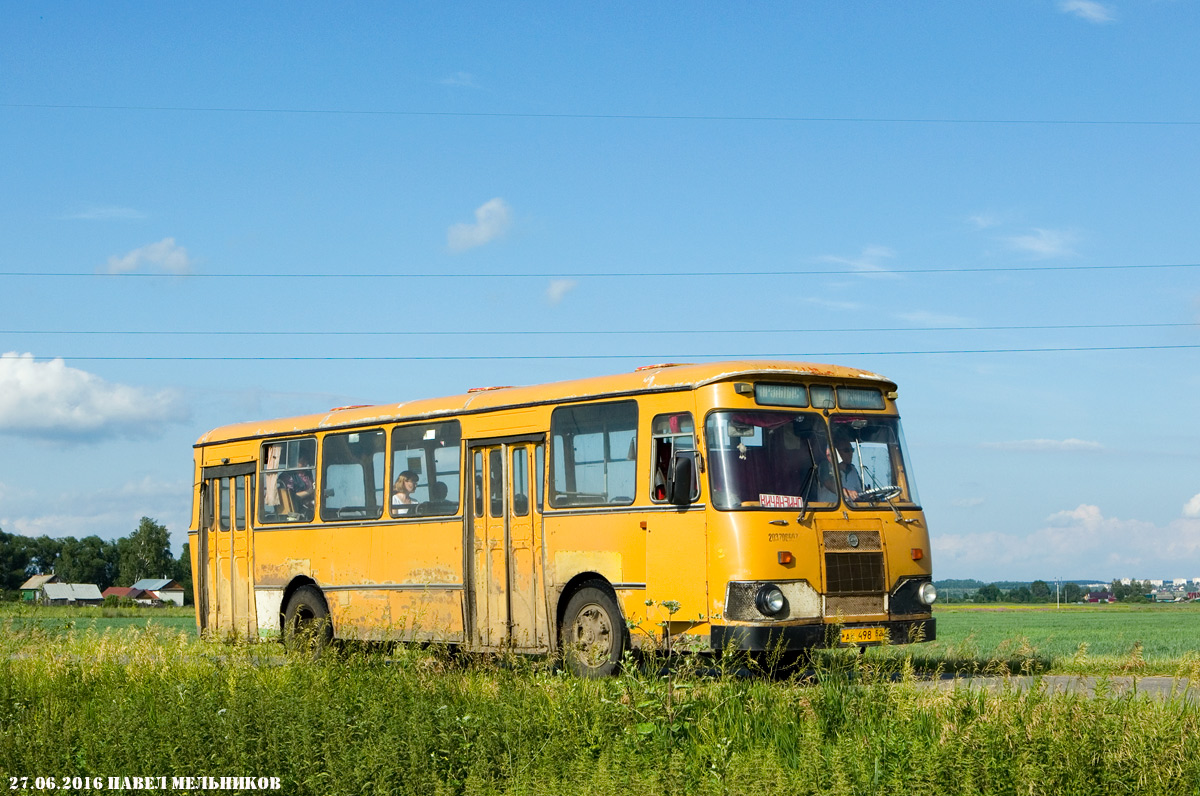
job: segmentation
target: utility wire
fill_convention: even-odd
[[[72,361],[233,362],[369,362],[517,360],[621,360],[626,359],[671,361],[688,360],[706,361],[717,360],[747,360],[762,359],[795,360],[799,357],[806,359],[817,357],[883,356],[957,354],[1030,353],[1061,353],[1200,349],[1198,345],[1094,346],[978,349],[891,350],[788,353],[784,354],[744,353],[715,354],[711,352],[700,354],[638,354],[500,355],[342,356],[77,356],[38,356],[37,360],[59,359]]]
[[[1200,263],[1164,263],[1154,264],[1005,266],[966,268],[932,268],[898,269],[875,268],[852,270],[838,269],[754,271],[739,270],[715,271],[561,272],[381,272],[331,273],[203,272],[181,273],[151,272],[60,272],[0,271],[0,277],[74,278],[94,277],[105,278],[163,278],[242,279],[251,278],[291,280],[306,279],[399,279],[564,278],[657,277],[760,277],[783,276],[852,276],[930,274],[960,274],[1014,272],[1051,272],[1174,269],[1200,269]]]
[[[470,331],[354,330],[332,331],[278,330],[45,330],[0,330],[3,335],[154,336],[228,336],[249,337],[270,336],[293,337],[309,336],[460,337],[487,336],[636,336],[678,334],[754,335],[759,334],[889,333],[920,332],[1024,331],[1189,328],[1200,327],[1197,322],[1173,322],[1165,323],[1076,324],[908,327],[764,329],[654,329],[632,330],[492,330]]]
[[[128,111],[145,112],[243,114],[248,115],[374,116],[379,117],[565,120],[661,121],[796,123],[968,125],[1044,126],[1200,126],[1200,121],[1160,119],[1102,119],[893,117],[688,114],[583,113],[483,112],[360,109],[142,105],[113,104],[0,103],[0,108],[38,110]]]

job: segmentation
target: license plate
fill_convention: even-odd
[[[853,628],[842,628],[840,636],[841,643],[848,644],[879,643],[887,640],[887,629],[883,627],[855,627]]]

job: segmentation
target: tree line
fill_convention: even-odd
[[[997,584],[993,583],[978,588],[970,599],[977,603],[1009,602],[1016,603],[1046,603],[1060,601],[1068,603],[1080,602],[1086,595],[1084,589],[1078,583],[1070,582],[1063,583],[1058,595],[1050,584],[1042,580],[1036,580],[1028,585],[1021,585],[1006,591]],[[1119,602],[1148,602],[1146,595],[1152,591],[1151,583],[1144,581],[1132,581],[1129,585],[1114,580],[1106,589]]]
[[[95,584],[102,591],[111,586],[127,587],[144,578],[168,578],[176,580],[185,589],[185,599],[190,600],[192,589],[191,567],[189,545],[185,543],[179,560],[172,557],[168,528],[148,517],[142,517],[137,528],[128,536],[108,541],[97,536],[53,538],[48,536],[30,537],[7,533],[0,529],[0,594],[13,595],[30,576],[56,574],[62,582]]]

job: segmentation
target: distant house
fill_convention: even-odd
[[[42,588],[42,603],[48,605],[99,605],[103,602],[103,598],[98,587],[94,584],[74,584],[54,582],[45,584]]]
[[[20,588],[22,601],[39,602],[42,598],[42,590],[45,584],[59,582],[58,576],[54,574],[47,575],[38,575],[30,577]]]
[[[168,602],[182,607],[184,603],[184,588],[173,579],[141,579],[131,587],[145,593],[133,598],[139,602],[149,599],[166,603]]]
[[[130,587],[121,587],[113,586],[106,589],[102,592],[102,597],[107,598],[111,596],[120,599],[125,599],[134,600],[142,594],[141,590]]]
[[[1085,596],[1085,602],[1092,603],[1111,603],[1116,602],[1116,598],[1111,592],[1105,591],[1096,591],[1090,592]]]

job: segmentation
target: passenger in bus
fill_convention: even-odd
[[[290,494],[294,506],[301,519],[306,521],[312,518],[315,501],[315,487],[311,456],[302,451],[298,456],[298,469],[288,470],[281,474],[279,478],[279,488],[285,490]]]
[[[448,487],[446,483],[441,481],[433,481],[430,485],[430,501],[420,504],[418,514],[436,516],[453,514],[457,509],[457,503],[448,500]]]
[[[412,495],[416,488],[419,478],[415,472],[407,470],[400,473],[395,480],[391,502],[392,506],[392,515],[401,516],[415,513],[416,503]]]

